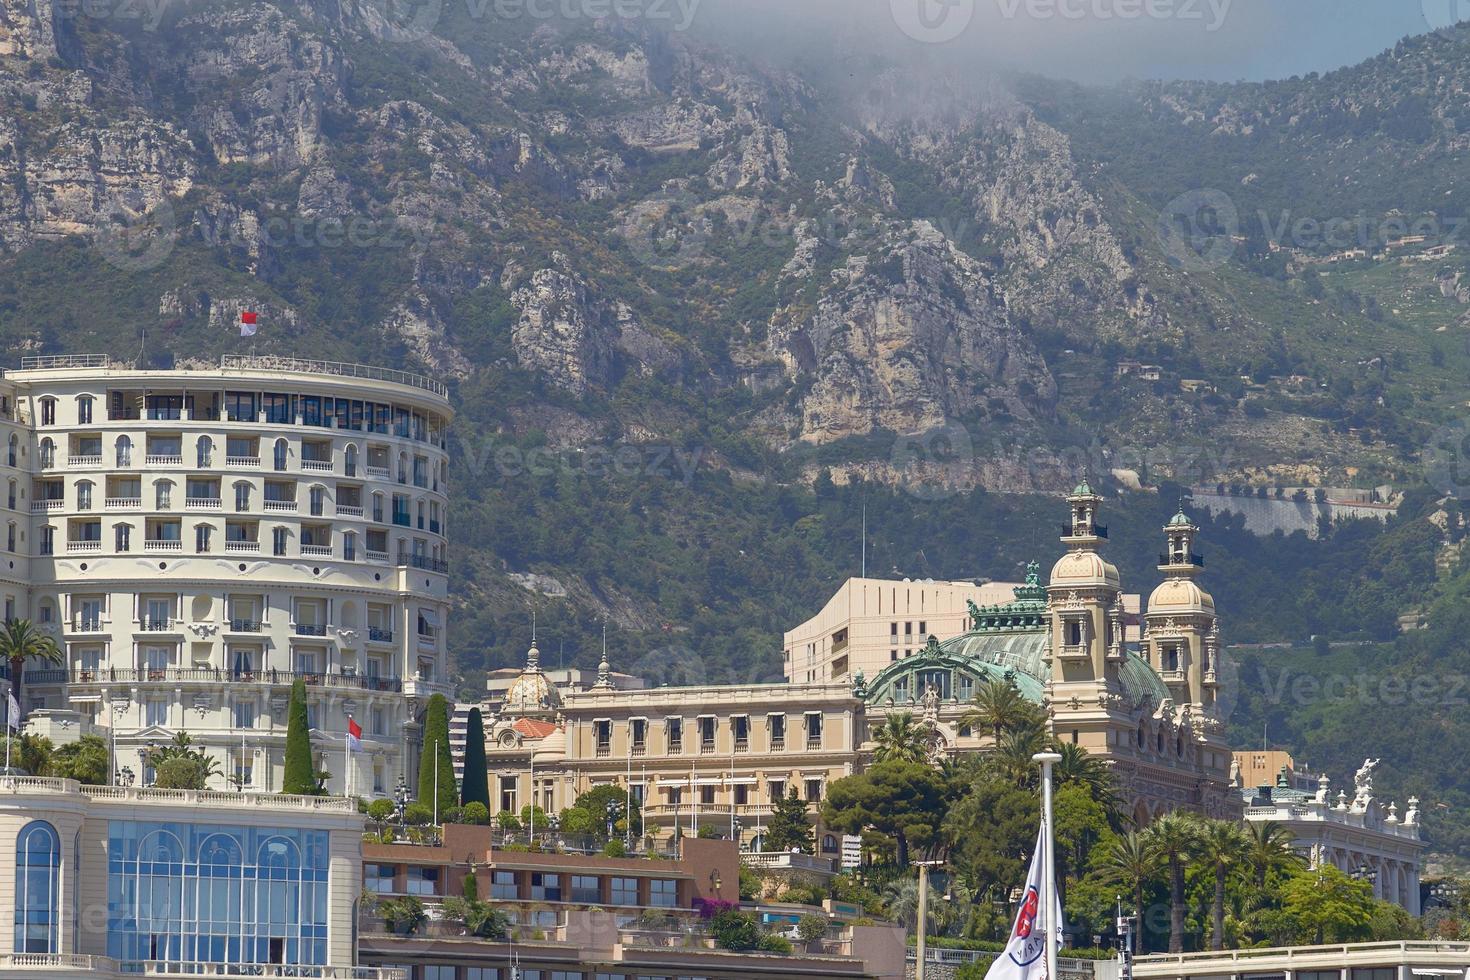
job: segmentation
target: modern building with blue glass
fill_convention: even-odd
[[[14,871],[0,875],[0,915],[8,926],[0,940],[0,972],[9,977],[160,975],[259,975],[281,965],[295,976],[390,979],[390,972],[355,967],[355,926],[361,886],[361,817],[346,799],[82,786],[70,780],[0,776],[0,862]]]

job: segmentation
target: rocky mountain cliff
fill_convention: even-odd
[[[1353,186],[1373,216],[1445,214],[1436,181],[1464,172],[1463,38],[1436,35],[1336,77],[1262,86],[1159,85],[1099,91],[1034,79],[958,78],[888,63],[858,72],[796,68],[655,19],[505,20],[483,3],[380,4],[369,0],[183,0],[141,4],[0,0],[0,331],[11,351],[104,350],[164,363],[245,348],[398,363],[454,383],[466,459],[478,466],[498,448],[628,449],[649,462],[682,451],[730,486],[787,487],[864,479],[932,498],[961,490],[1054,491],[1084,467],[1135,482],[1386,481],[1414,476],[1425,436],[1463,401],[1470,271],[1459,252],[1381,254],[1332,266],[1315,242],[1264,240],[1250,216],[1294,200],[1314,218],[1346,212],[1342,193],[1291,197],[1299,188]],[[659,628],[658,585],[599,580],[596,555],[552,538],[522,549],[490,501],[524,471],[473,472],[464,505],[466,588],[495,609],[524,600],[525,581],[557,580],[557,591],[644,629]],[[741,505],[711,493],[662,510],[690,549]],[[1173,205],[1195,192],[1223,194],[1237,220]],[[241,308],[262,312],[261,335],[244,342],[230,328]],[[737,548],[719,566],[737,578],[749,556]]]

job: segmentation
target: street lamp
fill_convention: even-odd
[[[129,766],[124,766],[116,771],[115,776],[117,784],[126,787],[132,787],[136,777],[134,771]]]
[[[406,833],[406,810],[409,800],[409,792],[402,775],[400,773],[394,794],[395,809],[400,825],[400,829]]]
[[[607,837],[610,841],[613,836],[614,825],[616,821],[620,808],[620,804],[615,800],[609,800],[606,806],[607,818]]]

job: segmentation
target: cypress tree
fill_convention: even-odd
[[[318,795],[318,784],[312,756],[308,722],[305,685],[303,680],[298,679],[293,682],[289,704],[284,768],[283,793],[295,795]]]
[[[441,814],[456,805],[458,798],[448,728],[449,704],[442,694],[435,694],[429,700],[423,723],[423,741],[419,769],[418,801],[430,806],[435,803],[436,766],[438,773],[438,809]]]
[[[484,732],[482,716],[479,707],[470,708],[467,721],[466,742],[464,754],[464,772],[460,800],[462,806],[473,802],[482,803],[489,812],[489,791]]]

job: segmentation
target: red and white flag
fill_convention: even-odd
[[[360,726],[353,718],[349,717],[347,740],[347,747],[350,752],[360,751],[360,741],[362,734],[362,730]]]
[[[254,336],[257,332],[257,328],[258,316],[256,312],[250,311],[242,311],[240,315],[239,332],[241,337],[247,337]]]
[[[1055,980],[1046,976],[1045,937],[1041,920],[1045,873],[1044,868],[1045,825],[1039,833],[1023,897],[1005,951],[993,961],[986,975],[986,980]],[[1048,883],[1054,902],[1052,920],[1054,941],[1060,946],[1062,937],[1062,912],[1053,881]]]

